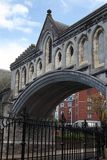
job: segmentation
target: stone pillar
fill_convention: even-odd
[[[34,76],[32,77],[36,78],[37,74],[36,73],[36,58],[34,61]]]
[[[62,44],[62,50],[61,48],[62,58],[62,68],[65,68],[66,66],[66,55],[65,51],[66,53],[65,44]]]
[[[80,67],[79,66],[79,61],[78,48],[78,41],[77,37],[74,37],[74,46],[73,44],[74,50],[74,61],[76,65],[76,68]]]
[[[27,63],[26,66],[26,84],[29,83],[29,64],[31,63]]]

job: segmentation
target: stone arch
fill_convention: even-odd
[[[74,50],[72,42],[68,42],[65,53],[66,63],[66,67],[70,66],[74,64],[74,57],[73,53],[74,55]]]
[[[22,78],[21,76],[22,80],[22,88],[24,88],[26,84],[27,80],[27,71],[25,65],[22,69]]]
[[[104,65],[104,58],[105,60],[104,55],[104,30],[102,26],[97,26],[94,31],[93,36],[92,42],[93,44],[92,57],[93,63],[93,67],[96,68]]]
[[[33,80],[34,76],[34,64],[31,62],[29,66],[29,70],[28,74],[29,78],[29,82],[31,82]]]
[[[18,70],[16,71],[15,80],[15,96],[17,96],[19,92],[20,88],[20,71]]]
[[[40,75],[42,74],[42,59],[40,57],[37,62],[37,65],[36,69],[37,67],[37,72],[36,72],[38,77]]]
[[[83,34],[80,38],[78,44],[78,55],[79,61],[79,65],[81,65],[85,63],[88,63],[88,59],[87,61],[88,57],[87,59],[88,53],[88,39],[87,35]]]
[[[26,110],[28,114],[33,116],[37,118],[44,117],[45,117],[64,99],[74,93],[91,87],[95,88],[99,91],[102,92],[103,95],[106,95],[106,84],[97,78],[94,77],[90,75],[87,75],[79,71],[74,71],[67,69],[63,69],[65,70],[58,70],[51,72],[50,72],[35,79],[19,96],[19,97],[13,106],[12,110],[13,114],[17,114],[16,115],[20,114],[22,110],[26,107]]]
[[[55,55],[55,69],[57,69],[61,68],[62,64],[62,55],[61,50],[62,49],[58,48]]]

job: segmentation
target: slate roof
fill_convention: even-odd
[[[19,61],[21,58],[21,60],[25,58],[27,56],[29,56],[36,51],[36,46],[33,44],[32,44],[21,54],[19,54],[21,55],[17,57],[15,61]]]
[[[37,50],[35,44],[31,44],[22,54],[20,54],[10,66],[11,71],[12,70],[22,65],[27,62],[28,62],[34,58],[40,55],[41,53],[42,52],[37,52]]]
[[[69,26],[58,21],[53,20],[55,21],[54,22],[57,28],[60,32],[64,32],[65,30],[69,28]]]
[[[49,9],[47,11],[47,16],[55,26],[57,29],[59,33],[60,33],[64,32],[68,27],[69,29],[69,26],[61,22],[54,20],[51,13],[53,12]]]

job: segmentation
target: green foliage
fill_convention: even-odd
[[[100,93],[98,93],[94,95],[93,94],[91,98],[92,100],[93,111],[96,112],[96,113],[98,116],[100,120],[100,121],[104,121],[105,117],[105,113],[106,103],[105,104],[106,100],[105,97]]]
[[[11,79],[11,75],[9,71],[1,70],[0,71],[0,92],[7,88],[10,88]]]

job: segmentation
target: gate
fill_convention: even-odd
[[[83,127],[75,127],[65,124],[63,118],[60,123],[51,121],[42,120],[36,121],[38,120],[29,119],[24,116],[24,118],[10,118],[2,117],[0,120],[1,129],[0,130],[0,159],[3,160],[80,160],[97,159],[97,160],[102,157],[103,157],[103,153],[105,141],[105,136],[104,127],[102,128],[96,127],[98,126],[89,128],[86,122],[85,121]]]

